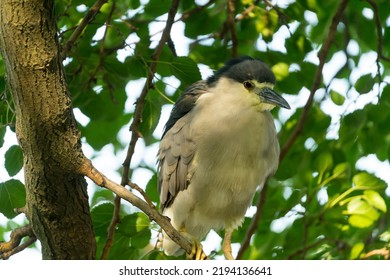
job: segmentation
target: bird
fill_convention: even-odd
[[[211,230],[225,230],[222,246],[223,253],[226,259],[234,259],[231,247],[231,233],[241,226],[247,209],[251,206],[253,198],[257,190],[262,188],[267,179],[275,173],[278,166],[280,149],[273,117],[270,112],[275,106],[290,109],[288,102],[280,95],[273,90],[276,81],[275,76],[267,64],[260,60],[249,56],[230,59],[225,65],[206,79],[198,81],[186,88],[174,105],[163,132],[158,151],[158,188],[160,203],[160,213],[170,219],[172,226],[192,244],[192,253],[186,256],[192,259],[207,259],[200,243]],[[169,256],[179,256],[185,252],[162,231],[158,246]]]

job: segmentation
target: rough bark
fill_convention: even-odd
[[[15,103],[16,115],[16,131],[19,142],[24,154],[24,171],[27,196],[27,215],[35,234],[42,244],[42,254],[44,259],[93,259],[95,255],[95,241],[89,209],[85,178],[78,172],[85,158],[81,150],[80,137],[71,108],[71,102],[64,77],[56,34],[56,27],[53,15],[53,1],[31,0],[0,0],[0,48],[6,67],[8,85]]]

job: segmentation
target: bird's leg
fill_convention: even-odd
[[[234,258],[232,255],[231,241],[232,229],[228,228],[225,231],[224,239],[223,242],[222,247],[224,255],[227,260],[234,260]]]
[[[194,237],[190,234],[185,231],[180,231],[180,232],[183,236],[189,240],[192,245],[192,250],[190,254],[187,253],[186,255],[187,259],[192,260],[204,260],[208,259],[207,255],[204,253],[203,248],[200,242]]]

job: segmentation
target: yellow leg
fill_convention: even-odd
[[[225,234],[222,246],[223,251],[224,255],[227,260],[234,260],[234,257],[232,256],[231,239],[232,230],[227,228],[225,231]]]

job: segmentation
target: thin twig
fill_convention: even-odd
[[[267,6],[268,6],[276,11],[278,15],[279,20],[283,25],[287,25],[288,28],[287,22],[290,20],[290,17],[281,11],[277,6],[273,4],[268,0],[263,0]]]
[[[376,249],[369,252],[362,256],[361,259],[367,259],[374,256],[381,256],[385,259],[390,259],[390,250],[386,248],[382,248],[380,249]]]
[[[124,168],[130,165],[135,149],[136,144],[141,135],[139,129],[139,127],[142,121],[142,113],[145,100],[148,93],[149,89],[153,87],[153,83],[152,83],[157,66],[157,63],[162,51],[165,44],[169,40],[171,28],[174,22],[174,18],[176,14],[178,6],[179,0],[174,0],[168,14],[168,19],[160,40],[152,56],[152,61],[149,66],[148,76],[141,93],[139,97],[136,102],[136,106],[133,118],[133,122],[130,126],[131,135],[131,139],[126,158],[123,164]],[[128,177],[124,179],[126,184],[128,181]]]
[[[126,190],[124,186],[128,185],[134,188],[135,184],[129,182],[130,166],[135,150],[136,143],[141,136],[139,131],[139,127],[142,121],[142,113],[145,100],[149,90],[153,86],[152,82],[156,71],[157,63],[165,43],[169,40],[171,28],[174,22],[174,19],[177,11],[179,0],[174,0],[169,11],[167,21],[160,40],[152,56],[152,61],[149,66],[148,76],[140,96],[137,100],[132,122],[130,126],[131,138],[125,159],[123,163],[123,171],[121,181],[122,188]],[[117,195],[115,198],[114,211],[111,223],[108,229],[108,235],[104,249],[102,254],[102,258],[106,258],[112,245],[112,242],[115,232],[116,225],[119,221],[119,213],[121,196]],[[155,208],[151,201],[144,192],[140,192],[148,203],[150,208]]]
[[[378,39],[377,38],[378,43],[377,50],[377,57],[376,61],[377,67],[378,84],[380,85],[382,83],[382,79],[380,71],[380,61],[381,59],[385,61],[390,62],[390,58],[386,57],[383,53],[383,40],[382,27],[379,15],[378,6],[376,2],[372,0],[366,0],[372,7],[373,8],[375,24],[376,24],[377,35]],[[379,92],[379,87],[378,90]]]
[[[297,256],[301,255],[302,254],[306,254],[306,252],[310,249],[314,248],[322,243],[327,240],[329,239],[325,238],[322,238],[324,239],[320,239],[309,245],[305,246],[305,247],[298,250],[294,252],[287,257],[287,259],[293,259]]]
[[[108,258],[109,252],[112,246],[114,238],[116,227],[116,225],[120,222],[120,218],[119,216],[120,212],[121,198],[120,196],[116,195],[114,199],[114,210],[112,218],[109,226],[107,232],[107,236],[106,241],[103,248],[102,253],[100,257],[101,260],[105,260]]]
[[[121,200],[119,196],[116,196],[114,200],[114,209],[113,216],[107,231],[107,236],[105,244],[103,248],[102,253],[100,259],[104,260],[108,258],[109,252],[111,248],[113,243],[116,226],[120,221],[120,217],[119,216],[120,212]],[[107,17],[106,22],[106,27],[102,39],[101,39],[99,52],[100,56],[99,63],[93,76],[95,76],[99,69],[103,63],[105,51],[105,48],[104,48],[106,36],[111,23],[112,15],[115,9],[115,2],[113,2],[110,12]]]
[[[173,56],[176,57],[178,56],[176,50],[175,45],[171,37],[172,36],[170,36],[167,41],[167,44],[169,48],[170,49]]]
[[[148,203],[149,207],[154,208],[155,208],[155,206],[151,200],[147,195],[144,190],[137,185],[137,184],[130,181],[129,180],[127,184],[133,189],[137,190],[142,196],[147,203]]]
[[[197,6],[194,8],[188,11],[184,12],[180,18],[176,21],[184,21],[193,15],[198,13],[202,10],[208,7],[213,4],[216,0],[210,0],[210,1],[203,5]]]
[[[294,130],[291,134],[290,137],[282,148],[279,161],[281,162],[285,157],[290,149],[297,138],[302,132],[308,116],[309,111],[313,103],[315,93],[319,87],[322,79],[322,72],[325,62],[327,56],[331,45],[334,39],[338,23],[341,21],[343,13],[349,0],[343,0],[340,4],[332,20],[331,26],[330,26],[327,39],[325,41],[319,53],[319,65],[311,88],[310,95],[307,101],[303,111],[297,124]],[[265,201],[266,193],[263,192],[268,189],[267,182],[264,186],[257,205],[257,211],[247,231],[245,238],[239,251],[239,256],[242,257],[242,256],[249,246],[251,238],[257,229],[259,221],[264,204],[261,200],[264,199]]]
[[[236,21],[240,21],[247,17],[255,8],[258,4],[259,4],[260,0],[257,0],[252,3],[252,4],[236,17]]]
[[[64,45],[61,54],[62,59],[65,59],[68,53],[71,49],[86,27],[94,18],[101,8],[108,0],[97,0],[95,3],[89,10],[81,22],[74,31],[68,40]]]
[[[234,58],[238,56],[238,42],[237,35],[235,27],[235,18],[234,20],[235,12],[235,0],[229,0],[227,5],[228,15],[227,24],[230,30],[232,43],[232,57]]]
[[[267,182],[265,182],[265,183],[262,190],[261,190],[259,199],[257,205],[256,204],[257,210],[255,216],[254,216],[250,225],[247,231],[243,242],[238,252],[236,259],[242,259],[243,255],[250,244],[251,238],[257,229],[262,215],[268,188],[269,188]]]
[[[103,37],[102,37],[99,49],[100,59],[102,62],[105,50],[105,42],[108,32],[109,27],[110,29],[111,24],[112,16],[115,9],[115,2],[113,2],[109,14],[108,14],[106,19],[105,26],[106,27],[104,31]],[[101,62],[99,63],[100,65],[101,63]]]
[[[390,58],[383,55],[383,40],[382,27],[379,16],[379,11],[378,6],[376,2],[372,0],[366,0],[372,7],[374,11],[374,17],[377,31],[378,41],[378,45],[377,49],[378,59],[380,59],[390,62]]]
[[[310,109],[312,107],[314,99],[314,95],[319,88],[322,80],[322,73],[325,62],[329,51],[334,39],[337,29],[337,27],[342,18],[342,16],[348,2],[348,0],[343,0],[340,4],[332,20],[331,25],[329,29],[328,35],[318,55],[319,59],[319,63],[311,89],[309,97],[305,105],[302,113],[294,130],[287,141],[284,145],[281,150],[280,157],[281,162],[287,154],[298,137],[302,132],[305,124],[307,120]]]
[[[170,238],[180,246],[189,254],[191,253],[192,246],[190,242],[185,238],[181,236],[179,232],[172,226],[168,218],[160,214],[155,208],[151,208],[146,202],[139,198],[127,189],[120,185],[112,181],[103,174],[96,169],[88,159],[85,159],[85,162],[80,171],[83,175],[89,178],[96,184],[102,187],[104,187],[110,190],[123,199],[127,201],[142,211],[148,216],[150,220],[155,221],[164,231]]]

